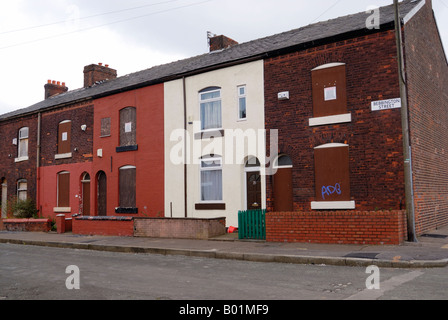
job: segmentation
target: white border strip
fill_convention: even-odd
[[[352,210],[356,208],[356,206],[355,201],[331,201],[325,202],[321,201],[323,202],[311,202],[311,209],[314,210],[325,210],[334,209],[338,210],[343,209],[347,209]]]
[[[406,15],[403,19],[404,24],[406,24],[413,18],[415,14],[417,14],[420,10],[425,4],[425,0],[423,0]]]
[[[316,126],[334,124],[351,122],[352,118],[351,113],[346,113],[348,114],[343,114],[339,115],[322,117],[312,118],[309,119],[309,126]]]

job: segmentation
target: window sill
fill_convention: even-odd
[[[198,210],[225,210],[226,208],[226,204],[224,203],[198,203],[195,205],[195,209]]]
[[[25,157],[21,157],[15,158],[15,163],[17,163],[27,161],[29,160],[29,157],[27,156]]]
[[[119,153],[133,151],[138,151],[138,145],[134,145],[130,146],[124,146],[116,147],[116,152]]]
[[[57,160],[59,159],[63,159],[72,158],[72,153],[66,153],[64,154],[59,154],[55,155],[55,159]]]
[[[311,209],[314,210],[345,210],[343,209],[350,210],[354,210],[356,207],[355,201],[330,201],[326,202],[323,201],[319,202],[311,202]]]
[[[115,209],[115,213],[118,214],[138,214],[138,208],[124,208],[118,207],[116,208]]]
[[[194,135],[195,140],[200,140],[213,138],[217,138],[224,137],[225,135],[225,131],[222,129],[215,129],[217,130],[204,131],[197,133]]]
[[[332,116],[321,117],[313,118],[309,119],[309,126],[314,126],[327,125],[334,124],[351,122],[352,118],[351,113],[347,113],[347,114],[336,115]]]
[[[71,211],[71,207],[56,207],[52,210],[56,213],[70,213]]]

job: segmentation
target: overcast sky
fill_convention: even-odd
[[[121,76],[157,65],[208,52],[206,31],[228,36],[241,43],[345,15],[364,11],[370,6],[382,6],[392,4],[392,0],[194,0],[37,0],[12,0],[0,2],[0,114],[27,107],[44,99],[44,84],[49,80],[64,81],[71,91],[83,86],[83,69],[86,65],[102,62],[117,70]],[[448,51],[448,0],[433,0],[433,5],[444,46]]]

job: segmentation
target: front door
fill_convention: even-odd
[[[247,172],[246,175],[247,200],[247,210],[255,210],[262,209],[261,188],[261,176],[259,170],[254,172]]]
[[[1,186],[1,218],[6,218],[7,216],[7,184],[6,180],[3,180]]]
[[[83,215],[86,216],[90,216],[90,176],[89,174],[85,174],[82,181],[82,203]]]
[[[105,173],[101,171],[98,175],[97,196],[97,215],[100,216],[107,216],[107,178]]]

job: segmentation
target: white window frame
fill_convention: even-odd
[[[246,121],[247,119],[247,86],[245,85],[241,85],[237,87],[238,103],[237,102],[238,108],[238,121]],[[241,99],[244,99],[245,103],[245,116],[244,118],[240,117],[241,109]],[[240,89],[244,89],[244,93],[242,95]]]
[[[21,201],[20,200],[26,201],[27,199],[28,183],[26,179],[21,179],[17,181],[17,201]],[[25,199],[20,199],[20,196],[19,196],[21,192],[25,192]],[[24,183],[26,184],[25,188],[20,188],[21,183],[22,184]]]
[[[199,99],[199,110],[200,128],[201,132],[208,132],[213,131],[222,130],[223,126],[223,121],[222,117],[223,113],[222,104],[222,88],[218,87],[210,87],[204,89],[200,91],[198,95]],[[219,101],[221,105],[220,104],[221,109],[220,112],[221,120],[221,124],[219,127],[215,128],[201,129],[205,126],[203,126],[202,111],[202,105],[208,103],[215,102]],[[219,92],[219,96],[218,98],[214,98],[208,99],[203,100],[202,97],[204,94],[209,94],[214,92]]]
[[[200,159],[199,170],[199,187],[200,203],[205,204],[220,204],[224,203],[223,184],[224,186],[223,177],[223,160],[221,156],[214,155],[216,156],[213,157],[209,156],[205,156]],[[206,172],[209,171],[220,171],[221,173],[221,200],[202,200],[203,197],[202,192],[202,172]],[[209,161],[218,162],[217,166],[211,167],[203,167],[204,162],[211,162]]]
[[[18,144],[17,142],[18,148],[18,156],[15,160],[15,162],[20,162],[29,160],[28,152],[29,134],[29,127],[24,127],[20,129],[18,135]],[[23,152],[22,147],[22,141],[26,141],[26,155],[24,156],[20,156],[22,153]],[[26,134],[23,133],[26,132]]]

